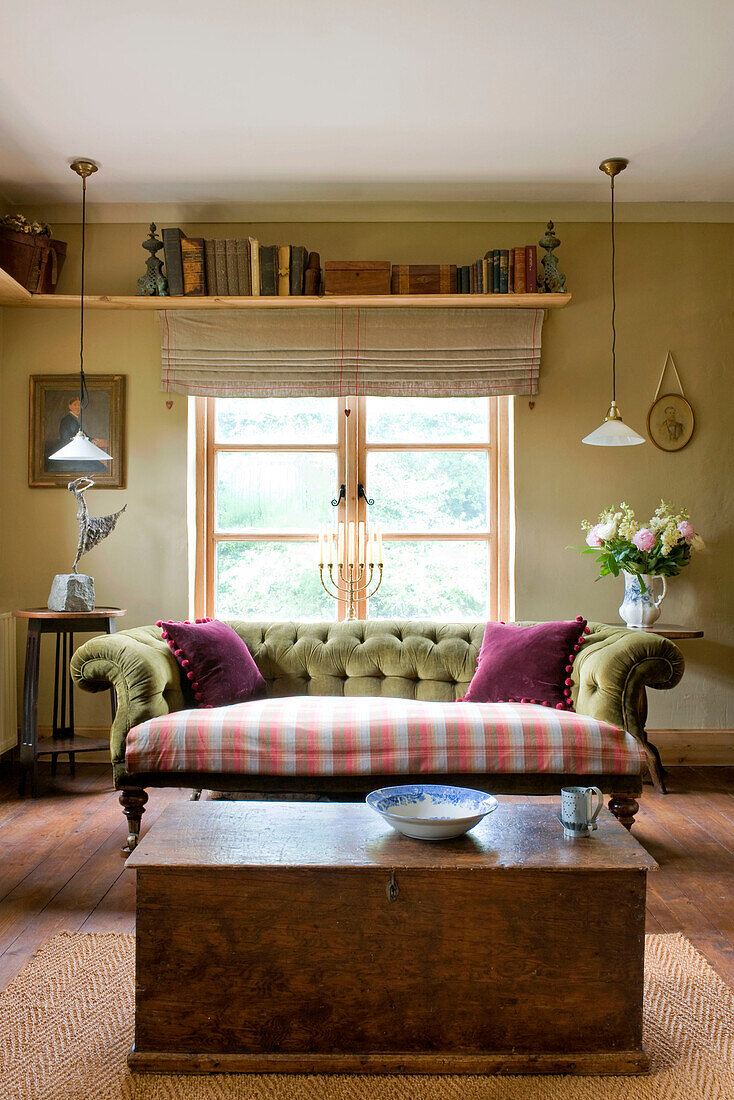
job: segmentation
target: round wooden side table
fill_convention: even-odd
[[[73,686],[69,671],[69,664],[74,648],[74,633],[115,633],[115,619],[126,614],[126,610],[114,607],[97,607],[89,612],[57,612],[41,607],[14,611],[14,616],[28,622],[24,682],[24,693],[20,751],[21,776],[19,793],[24,794],[27,777],[30,772],[31,793],[35,798],[37,781],[37,762],[40,755],[52,755],[52,774],[55,774],[58,756],[68,754],[72,777],[75,772],[75,753],[104,750],[109,747],[108,739],[75,736]],[[45,634],[54,634],[56,639],[52,736],[38,740],[38,693],[41,637]],[[114,720],[116,703],[113,689],[111,696],[111,711]]]

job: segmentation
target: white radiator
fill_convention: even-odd
[[[16,680],[16,639],[15,620],[11,612],[0,613],[0,754],[17,745],[18,735]]]

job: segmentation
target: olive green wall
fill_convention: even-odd
[[[608,404],[610,350],[609,237],[604,222],[569,222],[556,225],[563,243],[558,255],[574,297],[568,309],[550,312],[544,328],[540,391],[532,411],[524,398],[515,402],[516,559],[516,612],[518,618],[587,617],[616,622],[622,582],[609,579],[595,585],[593,561],[565,548],[580,541],[579,521],[622,497],[646,517],[661,497],[686,506],[710,546],[670,588],[664,619],[705,627],[706,640],[683,643],[689,669],[680,688],[652,699],[651,728],[731,728],[734,697],[734,586],[731,579],[733,502],[729,481],[734,464],[734,434],[731,429],[734,331],[733,224],[623,222],[618,230],[618,400],[627,421],[641,433],[667,349],[674,353],[697,418],[696,434],[686,450],[670,456],[652,446],[607,450],[582,446],[581,437],[599,424]],[[128,607],[127,626],[187,614],[186,491],[187,400],[175,395],[170,411],[159,388],[159,335],[155,313],[88,311],[85,365],[91,373],[120,372],[128,377],[128,482],[125,491],[95,490],[88,501],[98,515],[129,504],[112,537],[86,560],[96,580],[98,601]],[[2,563],[0,609],[45,603],[52,575],[69,569],[77,539],[74,503],[67,492],[27,487],[28,375],[73,372],[78,366],[78,312],[5,308],[3,314],[0,429]],[[251,233],[262,241],[301,242],[327,258],[389,259],[402,262],[471,261],[487,249],[538,240],[544,223],[496,223],[459,221],[185,224],[190,235],[224,237]],[[88,292],[133,293],[144,263],[145,224],[94,224],[89,227]],[[54,225],[55,234],[69,242],[69,258],[58,289],[69,292],[78,288],[78,226]],[[79,723],[94,726],[105,722],[106,699],[82,699]]]

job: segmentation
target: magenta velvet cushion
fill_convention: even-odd
[[[570,674],[574,657],[580,648],[588,631],[586,620],[580,616],[574,621],[558,621],[525,626],[491,622],[487,624],[478,658],[477,668],[464,700],[474,702],[500,702],[533,703],[572,711]]]
[[[200,619],[193,622],[157,621],[163,637],[173,652],[183,673],[188,680],[198,707],[216,707],[230,705],[264,697],[266,693],[266,684],[245,644],[236,632],[228,624],[212,619]]]

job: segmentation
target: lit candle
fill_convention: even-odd
[[[377,524],[377,556],[378,564],[382,564],[383,560],[383,556],[382,533],[381,525]]]
[[[365,523],[360,521],[358,529],[359,559],[359,565],[362,566],[365,564]]]
[[[334,540],[335,534],[333,528],[327,528],[328,550],[328,564],[331,568],[333,564],[333,558]]]
[[[340,522],[338,526],[337,558],[337,563],[340,567],[344,562],[344,523]]]
[[[325,532],[324,528],[320,524],[318,532],[319,552],[319,562],[321,567],[323,567],[324,561],[324,552]]]
[[[356,561],[355,544],[355,523],[352,521],[349,522],[348,537],[348,565],[354,565]]]
[[[370,525],[367,532],[368,563],[371,567],[374,562],[374,529],[372,525]]]

